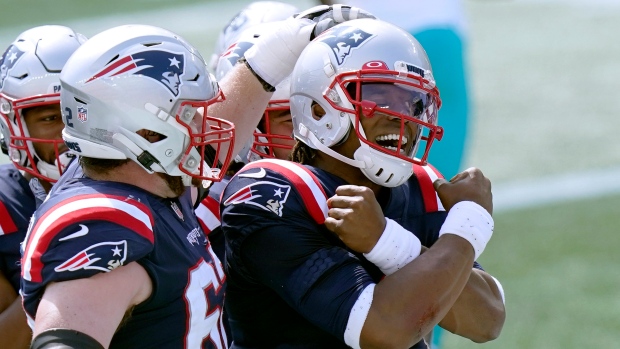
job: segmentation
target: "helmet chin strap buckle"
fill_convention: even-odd
[[[116,141],[120,143],[131,152],[136,159],[136,162],[140,164],[147,172],[152,173],[156,171],[151,167],[155,164],[159,166],[159,161],[154,157],[149,152],[142,149],[128,138],[124,135],[120,133],[115,133],[112,138]]]

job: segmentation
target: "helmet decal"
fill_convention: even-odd
[[[231,66],[234,66],[237,62],[245,53],[248,49],[254,45],[254,43],[248,42],[237,42],[229,47],[223,54],[222,52],[222,57],[226,59],[230,62]]]
[[[86,122],[88,119],[88,111],[86,106],[77,105],[79,106],[77,108],[78,120],[82,122]]]
[[[111,62],[87,81],[87,83],[104,76],[117,76],[126,73],[133,75],[140,75],[149,77],[159,82],[167,88],[174,96],[178,96],[179,92],[179,88],[182,83],[180,76],[183,76],[185,62],[183,53],[176,53],[160,50],[150,50],[132,54]]]
[[[9,71],[20,59],[24,52],[18,49],[15,45],[10,45],[0,59],[0,88],[2,88],[4,80],[7,76]]]
[[[336,58],[338,64],[342,65],[353,49],[356,49],[370,38],[374,36],[374,34],[370,34],[356,27],[348,26],[338,26],[320,37],[320,41],[325,43],[330,46]]]

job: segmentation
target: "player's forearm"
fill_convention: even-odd
[[[233,157],[238,153],[249,139],[251,139],[253,132],[262,117],[272,93],[265,91],[262,85],[256,77],[245,64],[237,64],[230,73],[226,75],[220,83],[220,87],[224,93],[225,101],[213,105],[208,112],[210,115],[231,121],[235,124],[235,144],[233,153]]]
[[[4,310],[10,306],[18,295],[2,272],[0,272],[0,312],[4,311]]]
[[[470,339],[475,342],[486,342],[494,339],[498,337],[504,324],[505,316],[505,309],[501,295],[497,285],[491,276],[485,272],[474,268],[465,287],[457,300],[448,313],[440,323],[443,328],[453,333]]]
[[[10,306],[1,313],[0,314],[0,348],[9,349],[15,349],[28,348],[32,336],[32,332],[27,324],[26,316],[21,305],[21,297],[16,297]]]
[[[439,322],[452,307],[468,280],[474,255],[471,245],[461,237],[448,235],[438,240],[433,247],[398,271],[379,282],[375,289],[371,307],[362,331],[361,342],[362,348],[385,347],[409,347],[415,344]],[[385,333],[391,334],[386,339]],[[382,342],[387,340],[391,343]]]

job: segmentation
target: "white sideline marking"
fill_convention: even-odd
[[[534,179],[528,181],[499,184],[493,187],[494,212],[499,212],[541,206],[561,202],[592,198],[620,193],[620,167],[601,169],[574,173],[562,174]]]

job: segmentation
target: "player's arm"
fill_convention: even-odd
[[[2,271],[0,271],[0,312],[4,310],[9,307],[18,295],[17,294],[8,280]]]
[[[47,286],[37,310],[34,332],[35,342],[39,335],[45,336],[48,330],[57,328],[74,330],[91,337],[104,347],[108,347],[114,334],[126,313],[149,297],[152,290],[151,281],[145,269],[135,261],[124,266],[119,267],[110,272],[97,274],[87,278],[53,283]],[[58,336],[58,344],[71,339]],[[46,348],[42,346],[32,348]]]
[[[349,337],[347,342],[350,346],[366,348],[409,347],[416,343],[446,315],[458,298],[469,279],[474,259],[481,253],[492,234],[492,201],[489,182],[479,170],[469,169],[464,176],[454,179],[455,183],[447,183],[444,179],[437,182],[436,189],[445,207],[456,207],[449,213],[440,233],[440,237],[433,246],[420,255],[421,243],[415,236],[394,222],[385,219],[373,193],[368,188],[353,186],[338,187],[335,196],[328,200],[330,208],[326,226],[337,234],[352,249],[365,253],[368,260],[374,263],[386,274],[385,278],[373,287],[369,286],[361,295],[353,308],[348,325]],[[465,221],[469,222],[463,230]]]
[[[500,283],[489,274],[482,270],[473,268],[468,281],[456,302],[447,314],[439,324],[445,329],[456,334],[470,339],[475,342],[484,342],[495,339],[499,336],[505,320],[505,310],[503,296],[503,291]]]
[[[13,349],[24,348],[28,348],[31,336],[31,331],[27,324],[26,317],[21,305],[21,298],[20,298],[2,272],[0,272],[0,348]]]
[[[260,120],[270,98],[273,93],[265,91],[259,81],[245,64],[237,64],[229,74],[227,74],[219,84],[226,98],[223,102],[214,104],[209,112],[214,116],[229,120],[235,124],[235,142],[233,156],[236,155],[251,136],[253,131]]]

